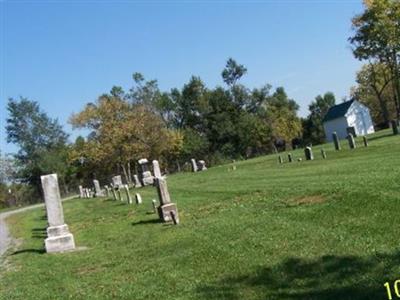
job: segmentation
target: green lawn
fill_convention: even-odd
[[[276,154],[236,163],[237,171],[228,171],[231,165],[218,166],[201,173],[183,173],[167,177],[172,199],[178,204],[181,224],[176,226],[159,223],[156,215],[151,213],[151,200],[157,196],[153,187],[138,190],[143,198],[143,205],[128,205],[108,199],[78,199],[64,203],[65,217],[78,246],[86,246],[87,250],[55,255],[45,254],[43,248],[46,223],[43,208],[10,217],[9,222],[14,236],[24,239],[18,250],[9,252],[7,271],[2,271],[0,282],[0,299],[320,299],[388,299],[383,283],[400,279],[400,154],[400,136],[392,136],[390,131],[383,131],[370,137],[370,146],[365,149],[357,138],[359,148],[351,151],[343,140],[341,152],[334,152],[332,144],[324,145],[327,155],[326,161],[321,158],[320,147],[314,147],[315,160],[278,164]],[[304,157],[303,150],[292,151],[295,157]]]

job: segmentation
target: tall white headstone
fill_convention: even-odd
[[[75,247],[74,237],[69,231],[67,224],[65,224],[64,219],[63,211],[59,189],[58,183],[57,174],[46,175],[40,177],[41,179],[44,196],[48,222],[49,226],[47,228],[47,238],[45,241],[46,252],[50,253],[53,252],[61,252],[74,249]]]
[[[198,171],[198,167],[195,159],[192,158],[191,160],[192,170],[193,172],[197,172]]]
[[[83,185],[79,185],[79,188],[80,198],[85,198],[85,195],[84,190],[82,186]]]
[[[172,221],[172,219],[171,212],[172,212],[174,216],[177,223],[179,223],[179,217],[177,208],[176,204],[171,202],[170,195],[168,189],[166,180],[163,178],[156,178],[156,185],[159,199],[160,205],[158,208],[158,212],[160,219],[164,222]]]
[[[124,187],[126,194],[128,204],[132,204],[132,200],[131,196],[129,192],[129,187],[128,185],[124,185]]]
[[[136,204],[141,204],[142,203],[142,199],[140,194],[138,193],[137,192],[135,196]]]
[[[122,179],[121,175],[117,175],[117,176],[112,177],[112,181],[114,186],[117,187],[122,187],[123,183],[122,185]]]
[[[137,174],[134,175],[134,180],[135,188],[143,187],[142,186],[142,185],[139,179]]]
[[[155,179],[156,178],[160,178],[162,177],[161,172],[159,165],[159,162],[157,160],[153,160],[152,162],[153,166],[153,171]]]
[[[103,191],[101,189],[100,184],[98,180],[93,180],[93,182],[95,190],[95,195],[96,197],[100,197],[104,196]]]

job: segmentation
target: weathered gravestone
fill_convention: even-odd
[[[138,160],[139,167],[141,172],[140,173],[141,181],[144,186],[151,185],[153,185],[154,181],[154,178],[151,173],[149,169],[149,163],[147,159],[145,158]]]
[[[365,147],[368,147],[368,141],[366,136],[363,136],[363,142]]]
[[[304,151],[305,152],[305,156],[306,160],[312,160],[314,159],[313,152],[311,147],[306,147]]]
[[[59,189],[58,183],[57,174],[46,175],[41,176],[41,180],[47,214],[48,223],[47,232],[47,237],[45,240],[45,244],[46,252],[50,253],[57,252],[61,252],[75,249],[75,244],[73,235],[69,231],[67,224],[65,224],[64,219],[63,211]]]
[[[110,187],[109,189],[108,185],[105,185],[104,187],[106,191],[106,196],[107,198],[110,197]]]
[[[280,154],[278,157],[278,161],[281,165],[283,162],[283,160]]]
[[[98,197],[103,197],[104,195],[103,191],[101,189],[100,184],[98,180],[93,180],[93,182],[95,190],[95,196]]]
[[[399,130],[398,125],[396,120],[391,120],[391,124],[392,130],[394,135],[398,135],[399,134]]]
[[[84,190],[82,186],[83,185],[79,185],[79,192],[80,198],[85,198],[85,195]]]
[[[90,198],[91,195],[90,190],[89,188],[85,188],[85,190],[86,198]]]
[[[204,160],[200,160],[198,161],[199,167],[198,169],[201,171],[203,171],[207,170],[206,164]]]
[[[350,149],[354,149],[356,148],[355,139],[354,141],[354,137],[350,132],[347,137]]]
[[[155,179],[156,178],[160,178],[162,177],[161,172],[159,165],[159,162],[157,160],[153,160],[152,162],[153,166],[153,171]]]
[[[154,199],[152,200],[153,212],[156,213],[157,213],[157,211],[156,200]]]
[[[123,198],[121,194],[121,188],[122,187],[118,186],[117,191],[118,200],[121,201],[123,201]]]
[[[160,205],[158,208],[158,212],[160,219],[164,222],[172,221],[171,215],[171,211],[174,213],[177,223],[179,223],[179,217],[177,208],[176,204],[171,202],[170,196],[169,194],[166,180],[163,178],[156,178],[156,185],[159,199]]]
[[[142,185],[139,179],[138,175],[135,174],[134,176],[134,180],[135,188],[143,187],[142,186]]]
[[[112,179],[113,184],[114,188],[118,188],[123,186],[122,179],[121,175],[115,175],[117,176],[113,176]]]
[[[335,148],[335,150],[341,150],[341,147],[339,139],[336,132],[332,132],[334,133],[332,135]]]
[[[349,126],[351,127],[347,127],[346,130],[347,134],[352,134],[354,138],[355,137],[357,136],[355,129],[355,127],[353,126]]]
[[[288,153],[288,162],[292,162],[293,160],[292,154],[290,153]]]
[[[191,160],[192,172],[196,172],[198,171],[198,167],[195,159],[192,158]]]
[[[326,159],[326,153],[324,149],[321,149],[321,154],[323,159]]]
[[[111,189],[113,196],[114,200],[117,200],[116,189],[112,183],[111,185]]]
[[[132,200],[131,196],[129,192],[129,187],[128,185],[124,185],[124,187],[126,194],[128,204],[132,204]]]
[[[135,196],[136,204],[141,204],[142,203],[142,199],[140,194],[138,193],[137,192]]]

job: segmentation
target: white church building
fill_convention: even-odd
[[[345,139],[350,131],[357,136],[363,136],[374,132],[374,128],[368,107],[353,99],[331,107],[323,119],[323,125],[327,142],[331,142],[333,132],[337,133],[339,139]]]

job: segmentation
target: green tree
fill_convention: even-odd
[[[7,142],[16,144],[20,149],[15,156],[19,169],[18,176],[22,181],[27,182],[35,186],[38,192],[40,190],[40,176],[47,173],[58,172],[58,175],[62,178],[64,174],[63,170],[67,169],[67,162],[63,153],[65,149],[68,135],[63,130],[61,126],[56,119],[49,118],[46,113],[41,110],[38,103],[24,98],[17,100],[10,98],[7,107],[9,115],[6,128],[7,136]],[[56,165],[48,162],[50,160],[58,165],[63,163],[63,168]]]
[[[325,134],[322,121],[329,108],[335,105],[336,100],[334,94],[330,92],[328,92],[323,95],[324,96],[318,95],[313,102],[309,105],[309,109],[310,113],[307,118],[303,122],[303,139],[305,143],[309,143],[320,144],[325,141]]]
[[[224,69],[221,74],[224,81],[228,86],[234,86],[241,77],[247,73],[247,70],[245,66],[237,63],[233,58],[229,58]]]
[[[400,117],[400,69],[399,65],[400,57],[400,1],[396,0],[364,0],[365,10],[362,14],[355,16],[352,21],[353,27],[355,34],[349,40],[353,46],[353,53],[355,57],[361,60],[374,60],[387,66],[392,76],[393,80],[394,101],[396,105],[397,116]]]

